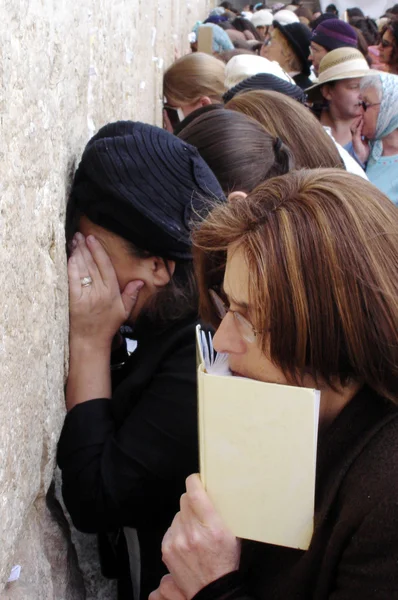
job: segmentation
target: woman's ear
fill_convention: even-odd
[[[237,199],[242,199],[246,198],[248,194],[242,191],[233,191],[235,192],[231,192],[227,197],[228,202],[232,202]]]
[[[330,86],[326,85],[321,86],[320,90],[321,94],[326,100],[330,101],[332,97],[330,91]]]
[[[207,105],[212,104],[212,99],[211,101],[210,97],[205,96],[200,98],[200,104],[202,107]]]
[[[152,257],[148,260],[151,260],[151,268],[152,282],[155,287],[163,287],[168,284],[172,277],[174,273],[176,264],[175,261],[171,260],[164,259],[160,257]]]

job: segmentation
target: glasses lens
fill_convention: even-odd
[[[224,303],[214,290],[209,290],[209,294],[211,298],[214,307],[217,315],[222,321],[228,312],[226,307]]]
[[[174,129],[179,125],[180,121],[179,115],[178,113],[178,109],[176,108],[164,105],[164,109],[166,112],[171,125]]]
[[[235,312],[234,315],[241,335],[247,342],[252,343],[256,340],[256,335],[250,322],[238,312]]]

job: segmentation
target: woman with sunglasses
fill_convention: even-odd
[[[361,84],[361,91],[363,115],[354,121],[352,125],[353,141],[354,150],[362,162],[366,164],[366,173],[370,181],[386,194],[394,203],[398,205],[398,75],[382,72],[363,77]]]
[[[163,91],[165,100],[164,107],[164,126],[168,131],[173,132],[184,118],[197,109],[210,104],[222,103],[222,97],[226,90],[225,85],[225,63],[213,56],[198,51],[180,58],[165,72],[163,82]]]
[[[394,74],[398,74],[398,18],[395,18],[384,30],[380,43],[378,47],[380,60],[385,63],[387,67],[387,71]]]

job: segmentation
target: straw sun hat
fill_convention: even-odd
[[[368,64],[363,55],[359,50],[349,47],[342,47],[328,52],[321,61],[320,65],[318,82],[306,90],[308,98],[311,102],[315,101],[322,100],[322,96],[320,90],[321,86],[329,82],[361,77],[370,74],[371,71]]]

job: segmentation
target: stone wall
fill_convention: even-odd
[[[86,596],[84,585],[75,564],[74,552],[68,541],[68,527],[54,498],[45,496],[53,476],[55,448],[64,416],[63,388],[67,361],[67,288],[63,230],[66,199],[71,176],[86,140],[104,123],[118,119],[132,119],[161,124],[162,71],[175,57],[188,51],[187,34],[197,19],[203,19],[210,7],[212,0],[3,0],[0,6],[1,55],[0,70],[0,386],[0,598],[65,599],[77,600]],[[12,567],[17,564],[23,567],[18,582],[6,585]]]

